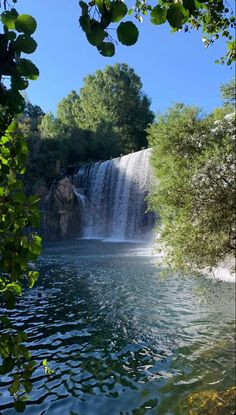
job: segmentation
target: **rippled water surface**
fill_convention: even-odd
[[[71,415],[185,415],[182,404],[190,393],[211,389],[224,390],[234,384],[234,346],[233,342],[234,324],[234,296],[232,284],[198,280],[198,292],[207,288],[207,293],[204,297],[205,302],[200,302],[200,294],[196,294],[196,280],[192,278],[185,279],[176,277],[161,278],[155,257],[146,254],[146,247],[140,244],[108,243],[106,242],[77,240],[47,246],[39,262],[41,276],[36,288],[26,291],[11,315],[14,322],[28,333],[28,346],[36,360],[48,359],[50,368],[55,371],[52,375],[46,376],[40,363],[33,377],[34,389],[27,404],[26,415]],[[6,415],[15,414],[7,390],[9,379],[5,378],[0,385],[0,414]]]

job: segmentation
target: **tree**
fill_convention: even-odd
[[[95,132],[90,135],[90,139],[88,143],[89,149],[88,147],[87,155],[89,160],[92,161],[106,160],[110,158],[118,157],[122,150],[120,144],[119,136],[114,127],[113,122],[109,122],[101,122],[97,128]]]
[[[232,79],[229,83],[222,85],[220,89],[221,93],[221,96],[224,102],[224,105],[230,105],[234,108],[231,109],[234,109],[235,108],[236,100],[236,84],[235,79]]]
[[[39,127],[41,123],[43,115],[44,116],[45,115],[43,111],[39,106],[31,104],[30,102],[27,102],[25,106],[23,114],[20,115],[18,121],[18,126],[20,131],[23,135],[26,138],[30,140],[33,137],[39,133]]]
[[[207,267],[214,267],[229,255],[235,252],[236,245],[235,222],[236,217],[235,204],[235,138],[234,134],[235,122],[234,116],[227,116],[220,120],[216,121],[211,117],[203,117],[198,109],[194,107],[187,107],[182,104],[177,104],[164,115],[158,117],[157,122],[149,129],[149,143],[153,148],[152,163],[157,181],[150,198],[150,205],[161,217],[159,224],[160,238],[159,243],[166,253],[166,264],[173,270],[188,273],[192,271],[199,271]]]
[[[39,126],[39,129],[42,140],[44,138],[56,139],[65,137],[67,133],[68,129],[60,120],[54,117],[52,113],[49,113],[45,114]]]
[[[57,108],[57,117],[63,124],[71,127],[75,127],[77,124],[77,115],[79,110],[80,112],[80,98],[76,91],[71,91],[67,97],[62,99]]]
[[[221,98],[223,102],[223,106],[218,107],[214,109],[211,115],[216,121],[221,119],[226,115],[235,111],[236,97],[236,83],[234,79],[231,80],[231,81],[227,83],[222,85],[220,88]]]
[[[28,137],[29,146],[30,150],[28,171],[26,175],[26,182],[28,190],[34,193],[36,189],[42,186],[50,187],[51,184],[56,175],[56,166],[57,160],[60,160],[60,167],[67,167],[69,154],[71,150],[70,146],[71,130],[68,126],[63,124],[60,120],[54,117],[51,113],[47,113],[42,117],[36,135],[32,129],[31,133]]]
[[[37,105],[33,105],[30,101],[26,100],[28,101],[26,102],[23,114],[25,118],[26,117],[32,119],[38,119],[42,118],[45,114],[41,108],[41,107]]]
[[[136,43],[139,35],[139,31],[136,25],[131,21],[123,21],[127,16],[131,16],[133,12],[137,20],[142,23],[143,16],[150,14],[150,22],[155,25],[169,24],[172,31],[178,31],[183,29],[186,32],[192,29],[202,30],[204,46],[207,47],[220,37],[226,37],[227,49],[226,55],[218,61],[222,63],[226,62],[229,66],[235,59],[235,45],[233,29],[235,28],[235,19],[233,9],[226,0],[160,0],[153,5],[146,1],[135,0],[133,5],[129,10],[127,5],[122,0],[95,0],[91,2],[86,2],[82,0],[79,2],[81,9],[80,26],[85,33],[88,41],[97,48],[101,55],[109,57],[115,55],[115,44],[118,42],[112,37],[110,33],[114,33],[114,28],[109,26],[113,24],[119,23],[115,30],[117,36],[117,40],[124,45],[130,46]],[[109,31],[113,28],[113,32]]]
[[[80,91],[80,98],[77,112],[74,110],[76,125],[83,129],[88,129],[94,132],[98,130],[102,131],[101,125],[109,124],[112,128],[118,137],[118,142],[121,152],[127,152],[140,149],[147,146],[146,131],[147,125],[153,121],[153,114],[150,109],[150,101],[142,90],[142,84],[139,76],[135,74],[134,70],[125,64],[116,64],[113,66],[107,66],[103,71],[99,70],[93,75],[87,76],[84,81],[84,85]],[[64,100],[59,104],[60,116],[66,118],[65,111],[63,116],[62,108],[65,108],[65,103],[69,104],[71,93],[68,98]],[[74,108],[74,100],[71,108]]]

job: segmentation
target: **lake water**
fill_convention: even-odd
[[[44,374],[43,366],[39,364],[33,376],[34,387],[24,413],[28,415],[71,415],[184,415],[189,413],[181,406],[189,394],[205,390],[224,390],[234,385],[234,299],[233,284],[193,278],[180,278],[176,276],[162,278],[157,263],[157,258],[148,254],[147,246],[141,244],[78,240],[48,245],[38,263],[41,275],[37,285],[34,289],[25,291],[16,308],[10,314],[18,328],[28,333],[28,346],[36,360],[48,359],[49,365],[55,372],[49,376]],[[15,415],[7,390],[9,379],[5,377],[0,385],[0,415]]]

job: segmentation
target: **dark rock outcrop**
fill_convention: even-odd
[[[43,200],[41,209],[42,213],[42,233],[44,238],[48,240],[67,238],[80,235],[80,207],[75,193],[74,192],[72,181],[70,176],[65,176],[67,177],[58,178],[54,181],[48,193]]]

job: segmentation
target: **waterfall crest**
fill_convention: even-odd
[[[145,213],[147,208],[146,199],[150,186],[151,180],[151,173],[149,161],[151,149],[146,149],[104,162],[100,162],[80,167],[74,177],[74,183],[75,193],[81,206],[82,222],[82,236],[89,238],[110,238],[116,240],[144,240],[149,239],[154,220],[153,215],[149,213]]]

